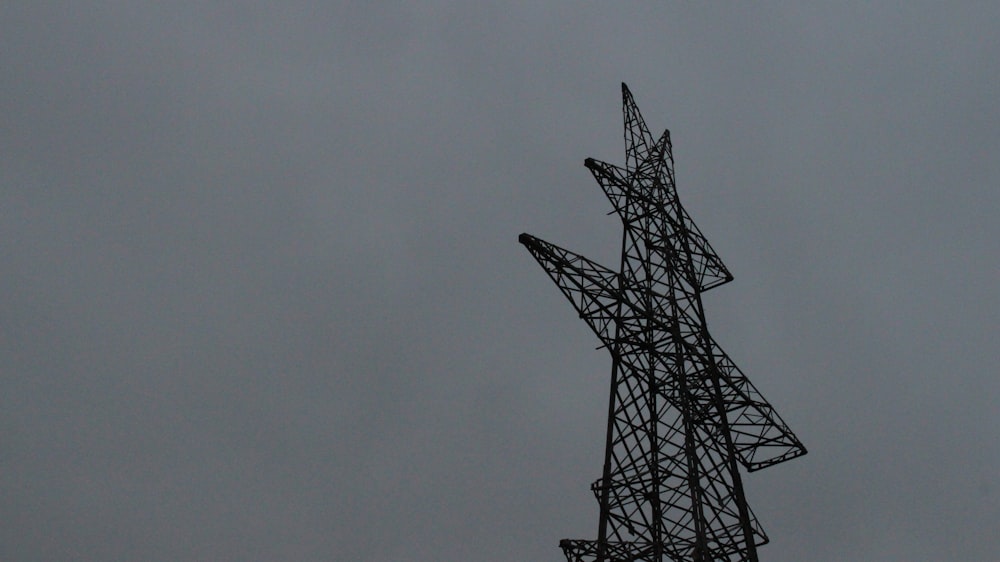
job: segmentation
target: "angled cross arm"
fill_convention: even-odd
[[[629,190],[629,181],[627,177],[627,171],[617,166],[591,158],[586,158],[585,164],[601,187],[617,213],[626,225],[637,217],[636,214],[644,212],[647,206],[640,194],[631,194]]]
[[[732,440],[741,462],[749,471],[754,471],[804,455],[807,451],[803,445],[774,409],[720,347],[713,341],[711,351],[719,374]]]
[[[672,159],[669,163],[663,156],[669,153],[669,131],[665,131],[660,140],[650,146],[644,154],[645,159],[637,163],[637,170],[627,169],[592,158],[587,158],[584,163],[601,187],[626,226],[640,218],[647,217],[654,220],[664,213],[663,202],[666,194],[662,189],[663,182],[654,181],[658,177],[672,178]]]
[[[584,257],[524,233],[519,236],[519,242],[524,245],[572,304],[579,314],[588,324],[604,345],[610,345],[615,335],[614,324],[619,297],[618,284],[618,273],[611,270]]]
[[[651,188],[637,188],[637,182],[629,180],[626,169],[588,157],[585,163],[627,228],[633,221],[646,218],[663,225],[661,231],[674,234],[660,244],[651,243],[649,248],[662,250],[668,260],[672,254],[690,262],[687,266],[680,264],[678,270],[691,272],[691,282],[701,291],[706,291],[731,281],[733,277],[688,213],[678,201],[669,177],[664,168],[660,176],[661,183],[657,187],[664,193],[654,193]]]
[[[692,285],[703,292],[732,281],[733,277],[727,268],[681,203],[677,194],[674,176],[672,150],[668,130],[659,145],[663,154],[662,163],[658,168],[655,184],[658,188],[657,207],[661,226],[667,227],[663,230],[676,233],[670,242],[679,255],[685,255],[685,261],[689,267],[682,267],[681,271],[690,271]]]
[[[729,282],[733,280],[733,276],[704,236],[685,209],[678,204],[680,208],[681,220],[684,225],[686,247],[688,248],[693,272],[697,280],[697,284],[702,292],[709,290]]]

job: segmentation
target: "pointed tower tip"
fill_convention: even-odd
[[[626,83],[622,82],[622,98],[624,106],[634,106],[635,104],[633,95]]]

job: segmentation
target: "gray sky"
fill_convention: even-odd
[[[614,263],[621,228],[582,160],[623,161],[619,82],[628,82],[652,130],[672,129],[680,197],[737,280],[705,296],[711,332],[808,446],[810,455],[745,477],[749,500],[773,542],[760,550],[766,561],[994,560],[1000,548],[1000,383],[997,378],[1000,179],[1000,6],[932,3],[876,8],[863,3],[698,6],[664,2],[344,3],[294,1],[209,7],[203,2],[7,2],[0,10],[0,409],[0,560],[189,560],[488,561],[561,560],[558,539],[594,537],[598,510],[588,487],[600,472],[610,358],[515,238],[524,230],[605,263]]]

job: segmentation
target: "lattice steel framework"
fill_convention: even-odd
[[[681,205],[675,190],[673,158],[669,131],[653,140],[626,85],[622,83],[626,149],[626,168],[590,159],[585,161],[624,224],[620,268],[616,271],[530,235],[518,237],[612,354],[612,369],[605,456],[602,475],[591,487],[601,507],[597,540],[563,540],[560,544],[569,562],[680,561],[757,561],[756,547],[769,541],[745,500],[737,462],[751,472],[807,453],[803,446],[770,405],[708,333],[700,294],[732,280],[731,274]]]

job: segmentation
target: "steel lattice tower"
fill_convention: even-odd
[[[588,159],[584,162],[604,191],[624,225],[620,268],[616,271],[525,233],[518,237],[612,354],[612,369],[605,456],[602,475],[591,487],[601,507],[597,540],[562,540],[560,545],[569,562],[680,561],[757,561],[756,547],[769,541],[746,502],[737,462],[751,472],[807,453],[804,447],[769,404],[708,333],[700,294],[732,280],[730,273],[681,205],[675,189],[672,147],[668,130],[654,142],[626,85],[622,83],[626,149],[626,168]]]

